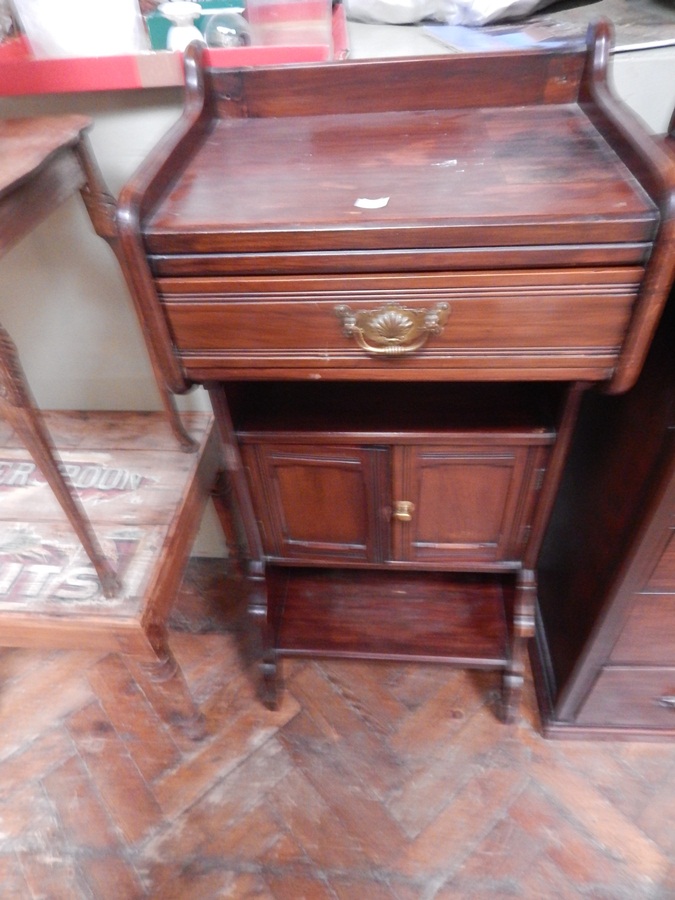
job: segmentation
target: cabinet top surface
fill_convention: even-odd
[[[228,237],[237,232],[240,243],[249,234],[252,250],[263,240],[276,249],[294,248],[303,232],[306,245],[340,248],[348,234],[377,231],[379,246],[417,246],[415,234],[421,229],[439,232],[447,245],[523,243],[544,244],[650,240],[658,218],[658,211],[631,174],[576,104],[449,110],[428,110],[328,115],[216,119],[206,140],[197,148],[143,229],[150,249],[193,250],[195,236],[208,240],[208,250],[228,249]]]

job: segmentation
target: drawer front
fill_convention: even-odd
[[[675,521],[667,533],[665,546],[653,571],[646,586],[646,590],[655,591],[675,592]]]
[[[437,370],[460,373],[483,372],[483,377],[543,377],[606,378],[618,356],[643,271],[637,267],[609,269],[491,273],[442,273],[413,275],[361,276],[159,279],[157,283],[174,342],[187,370],[235,373],[238,369],[318,372],[386,370],[388,377]]]
[[[601,671],[599,677],[576,718],[576,724],[591,726],[649,728],[675,731],[675,668],[607,667]]]
[[[637,664],[646,664],[675,666],[675,593],[644,593],[635,595],[629,615],[611,654],[612,663]]]

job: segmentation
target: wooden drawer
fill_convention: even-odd
[[[603,669],[576,718],[578,725],[658,729],[675,731],[675,668],[616,667]]]
[[[669,531],[664,535],[666,542],[655,568],[651,574],[646,589],[652,591],[675,592],[675,520]]]
[[[257,374],[290,372],[354,374],[381,370],[389,377],[429,377],[435,370],[444,376],[490,378],[607,378],[618,357],[642,274],[640,267],[606,269],[328,276],[301,276],[159,279],[157,284],[176,347],[189,374],[231,377],[242,370]],[[410,338],[410,310],[436,313],[440,323],[437,331]],[[368,323],[349,324],[364,313]]]
[[[666,665],[675,666],[675,594],[653,593],[636,594],[630,613],[611,654],[612,663]]]

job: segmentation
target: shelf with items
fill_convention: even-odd
[[[66,58],[36,58],[24,36],[20,35],[0,45],[0,96],[13,96],[93,91],[109,91],[181,86],[184,82],[183,59],[182,53],[163,50],[153,50],[131,55]],[[339,3],[332,12],[332,43],[319,43],[311,45],[256,45],[240,47],[211,49],[205,54],[213,66],[229,68],[314,62],[345,58],[348,45],[344,8]]]

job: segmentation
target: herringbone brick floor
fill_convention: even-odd
[[[504,898],[675,899],[675,746],[669,744],[549,742],[540,738],[530,682],[522,722],[506,728],[491,712],[496,684],[493,676],[418,665],[288,662],[283,704],[274,714],[261,707],[255,697],[253,669],[240,602],[216,590],[223,562],[193,560],[173,618],[172,645],[207,720],[207,738],[196,744],[158,718],[163,696],[141,667],[115,655],[6,649],[0,657],[0,897],[56,900],[150,898],[277,898],[283,900],[382,900]]]

